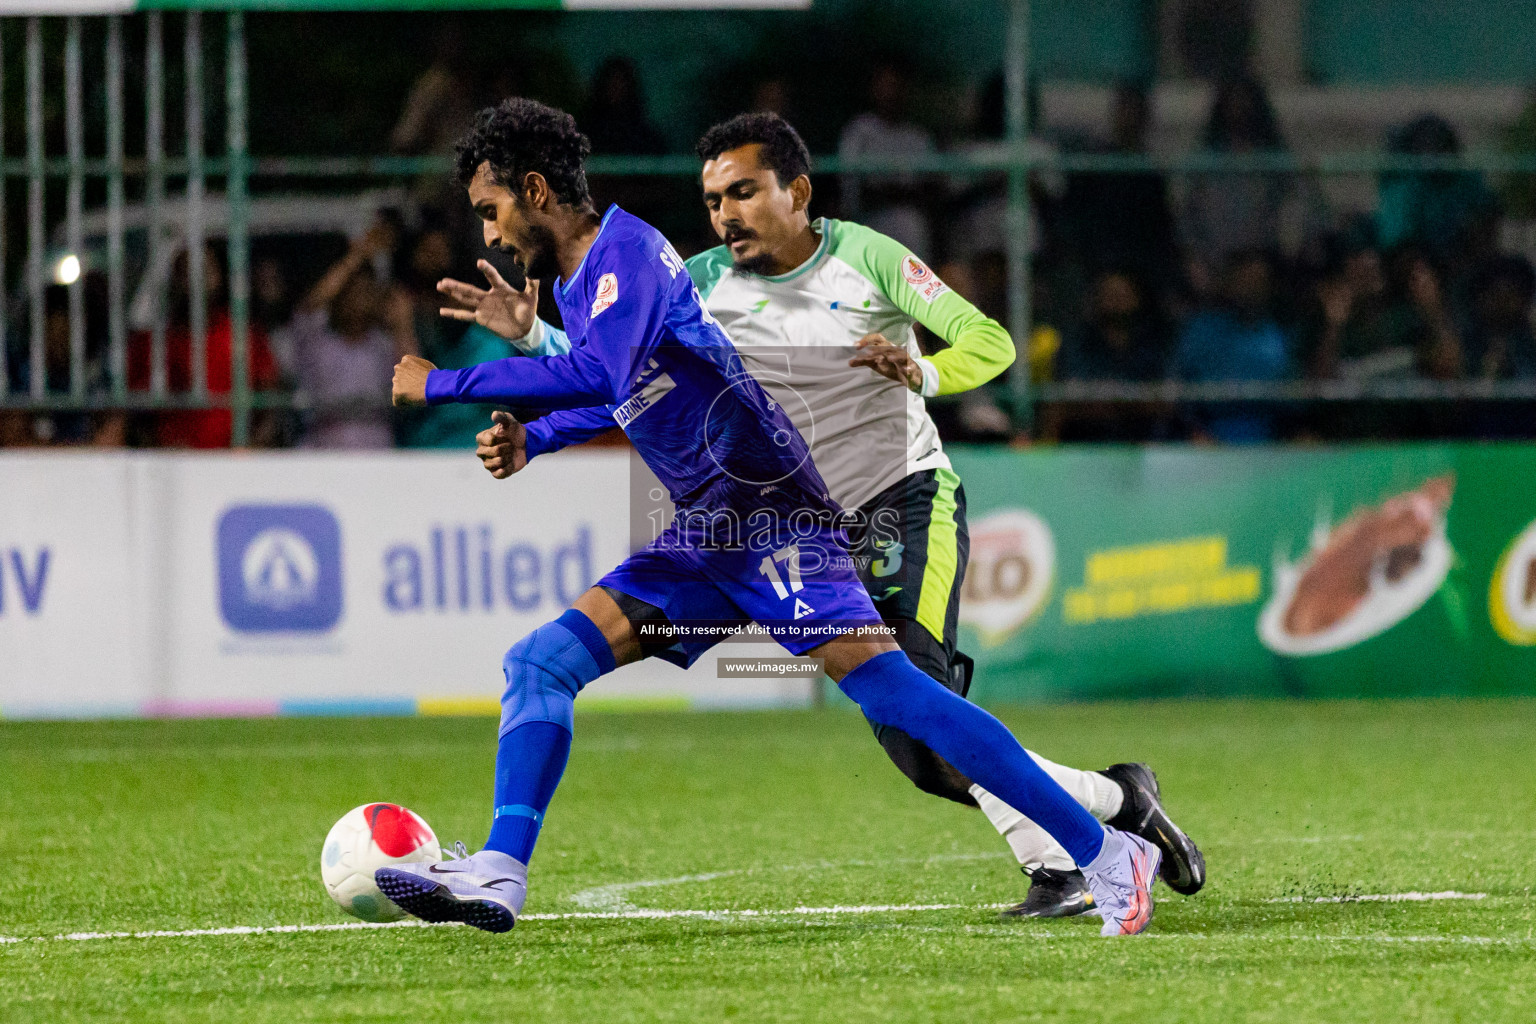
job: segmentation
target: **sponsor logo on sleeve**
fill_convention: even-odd
[[[636,418],[652,406],[675,387],[675,383],[669,375],[661,371],[658,363],[654,360],[650,360],[647,366],[634,383],[639,389],[630,399],[614,410],[613,416],[620,427],[625,429]]]
[[[902,275],[904,279],[924,301],[930,303],[949,290],[948,286],[922,261],[912,254],[907,254],[902,260]]]
[[[610,272],[605,274],[600,278],[596,294],[592,304],[589,319],[596,317],[616,302],[618,298],[618,284],[616,275]]]

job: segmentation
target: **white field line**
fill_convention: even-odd
[[[853,906],[802,907],[780,910],[733,910],[653,909],[641,908],[620,912],[526,913],[518,921],[539,921],[697,918],[710,919],[800,917],[974,909],[999,909],[1007,904],[993,904],[976,907],[963,904],[882,904]],[[406,920],[386,923],[355,922],[272,926],[237,926],[205,929],[140,931],[136,932],[77,932],[46,936],[20,937],[0,936],[0,945],[33,942],[77,942],[116,939],[187,938],[410,928],[459,927],[457,923],[434,925],[424,921]]]
[[[1392,894],[1357,894],[1313,897],[1296,896],[1271,898],[1264,901],[1273,904],[1287,903],[1328,904],[1364,902],[1421,902],[1455,900],[1477,901],[1487,898],[1487,893],[1465,893],[1457,891],[1425,892],[1412,891]]]
[[[876,860],[850,859],[728,870],[666,878],[607,884],[580,891],[568,897],[573,902],[589,911],[600,911],[609,915],[621,915],[641,910],[624,897],[634,890],[710,881],[720,878],[774,872],[804,873],[842,867],[881,867],[899,864],[920,864],[996,860],[1008,856],[1004,850],[989,853],[944,854],[921,857],[889,858]]]
[[[353,922],[322,924],[268,926],[236,926],[206,929],[174,930],[157,930],[134,932],[77,932],[46,936],[18,937],[0,936],[0,945],[33,942],[67,941],[72,942],[119,939],[175,938],[278,934],[362,930],[388,928],[409,928],[432,927],[428,922],[407,920],[387,923]]]
[[[959,910],[995,910],[1005,904],[881,904],[848,906],[802,907],[779,910],[747,910],[641,909],[625,912],[588,912],[527,914],[521,921],[705,919],[714,920],[801,918]],[[456,924],[432,925],[418,920],[386,923],[359,922],[273,926],[239,926],[222,928],[128,932],[76,932],[49,936],[17,937],[0,936],[0,945],[51,942],[79,942],[122,939],[196,938],[328,932],[366,931],[407,928],[462,927]],[[1524,945],[1536,942],[1536,936],[1406,935],[1373,934],[1355,935],[1291,934],[1267,932],[1225,933],[1149,933],[1140,938],[1171,940],[1288,942],[1348,942],[1426,944]],[[1012,933],[1016,939],[1098,939],[1092,930],[1044,931],[1031,928]],[[999,938],[1009,934],[1009,928],[996,931]]]

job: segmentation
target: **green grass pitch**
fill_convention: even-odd
[[[320,842],[335,818],[366,800],[397,800],[423,813],[443,840],[482,841],[488,824],[494,726],[490,719],[274,720],[231,722],[0,723],[0,936],[24,940],[0,943],[0,1021],[809,1021],[1296,1022],[1528,1021],[1536,1019],[1536,765],[1536,701],[1350,703],[1151,703],[1003,709],[1016,733],[1051,757],[1085,767],[1144,758],[1159,771],[1170,810],[1207,851],[1210,885],[1190,900],[1161,889],[1151,932],[1137,939],[1100,940],[1095,919],[1004,924],[990,905],[1021,899],[1024,881],[981,814],[916,793],[887,761],[851,711],[580,715],[573,757],[533,863],[529,915],[589,914],[633,908],[716,911],[897,907],[863,912],[526,920],[506,937],[447,927],[65,940],[64,934],[343,923],[317,880]],[[1431,902],[1317,901],[1448,889],[1485,897]]]

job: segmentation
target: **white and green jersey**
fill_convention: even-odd
[[[821,243],[808,262],[781,276],[764,276],[736,270],[725,246],[694,256],[686,265],[709,309],[732,339],[748,369],[789,414],[809,444],[813,458],[833,497],[846,508],[855,508],[913,472],[950,466],[923,397],[969,390],[997,375],[1013,361],[1013,346],[1005,330],[949,288],[924,264],[897,241],[858,224],[822,218],[813,225]],[[865,367],[848,366],[858,340],[873,332],[908,350],[924,369],[922,395]],[[921,356],[913,328],[918,321],[951,345],[928,360]]]
[[[1014,345],[1005,330],[948,287],[926,265],[897,241],[858,224],[821,218],[813,226],[821,241],[815,253],[804,265],[777,277],[736,271],[725,246],[695,256],[685,263],[709,310],[731,338],[749,371],[784,408],[809,443],[812,457],[832,495],[844,508],[855,508],[913,472],[950,466],[923,398],[971,390],[1002,372],[1014,359]],[[867,368],[847,365],[861,337],[877,332],[917,357],[925,376],[920,394]],[[565,334],[537,320],[529,335],[512,343],[529,354],[553,354],[569,348]],[[913,325],[919,322],[950,345],[928,359],[920,356]]]

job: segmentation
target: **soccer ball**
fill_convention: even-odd
[[[321,877],[327,892],[344,911],[366,921],[384,922],[402,919],[406,914],[381,893],[375,884],[374,873],[377,868],[393,864],[416,862],[439,862],[442,858],[440,846],[434,833],[422,818],[403,806],[390,803],[370,803],[355,808],[342,817],[331,829],[325,840],[321,856]]]

